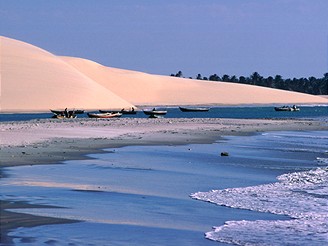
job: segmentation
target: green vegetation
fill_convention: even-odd
[[[286,90],[299,92],[316,95],[328,95],[328,73],[325,73],[322,78],[316,78],[312,76],[308,78],[301,78],[285,79],[280,75],[270,76],[266,78],[262,76],[257,72],[253,72],[249,77],[242,76],[238,77],[234,75],[232,76],[225,74],[221,77],[216,74],[211,75],[208,77],[204,77],[200,74],[197,75],[195,79],[202,80],[206,80],[222,82],[228,82],[246,84]],[[171,74],[171,76],[178,77],[183,77],[181,70],[175,74]],[[191,76],[190,79],[194,79]]]

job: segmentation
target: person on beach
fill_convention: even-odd
[[[64,115],[67,119],[68,117],[68,112],[66,107],[64,111]]]

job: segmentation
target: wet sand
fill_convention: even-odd
[[[244,135],[256,132],[283,130],[328,130],[328,123],[323,121],[286,119],[276,120],[265,119],[261,120],[208,119],[127,119],[94,120],[88,119],[78,119],[61,121],[55,120],[37,120],[22,122],[0,122],[1,138],[0,146],[1,156],[0,167],[5,167],[19,165],[26,165],[59,163],[66,160],[79,159],[86,159],[86,154],[103,152],[101,149],[133,145],[156,145],[160,144],[171,145],[195,143],[211,143],[225,135]],[[30,227],[46,224],[75,222],[66,220],[13,213],[5,210],[9,208],[26,207],[33,206],[22,203],[10,203],[1,200],[1,243],[9,243],[11,239],[6,237],[7,232],[18,227]],[[0,170],[1,177],[6,175]]]
[[[167,119],[124,118],[122,119],[96,120],[89,119],[55,120],[51,119],[13,122],[0,122],[0,127],[1,137],[0,141],[1,159],[0,166],[26,165],[56,163],[67,160],[74,159],[86,159],[85,154],[101,152],[101,149],[115,147],[131,145],[168,144],[210,143],[216,140],[221,136],[226,135],[242,135],[257,132],[284,130],[328,130],[328,123],[324,121],[297,119],[208,119],[203,118]]]

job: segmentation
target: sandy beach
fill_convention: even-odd
[[[84,154],[98,152],[105,148],[130,145],[169,144],[207,143],[215,141],[222,135],[237,135],[268,131],[287,130],[328,130],[327,122],[302,119],[208,119],[201,118],[167,119],[157,119],[125,118],[123,119],[97,120],[87,119],[79,119],[60,121],[51,119],[14,122],[1,122],[1,138],[0,142],[1,152],[1,166],[42,164],[49,163],[56,163],[67,160],[85,158]]]
[[[122,119],[100,120],[79,119],[60,121],[50,119],[14,122],[0,122],[1,138],[1,167],[6,167],[20,165],[29,165],[58,163],[68,160],[86,159],[86,154],[95,153],[101,153],[103,148],[109,148],[136,145],[175,145],[195,143],[210,143],[218,140],[221,136],[236,135],[246,135],[256,132],[290,130],[294,131],[311,130],[328,130],[328,124],[324,121],[297,119],[279,119],[275,120],[265,119],[250,120],[242,119],[194,119],[147,119],[126,118]],[[1,202],[1,242],[7,242],[6,233],[18,226],[29,227],[44,224],[74,222],[66,220],[18,214],[6,211],[4,209],[19,207],[26,207],[32,205]],[[1,172],[2,177],[6,174]]]

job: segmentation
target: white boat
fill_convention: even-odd
[[[156,110],[155,108],[151,110],[143,110],[143,112],[147,115],[164,115],[168,112],[165,110]]]
[[[88,117],[91,118],[108,118],[121,117],[122,115],[123,114],[118,112],[116,113],[87,113]]]

